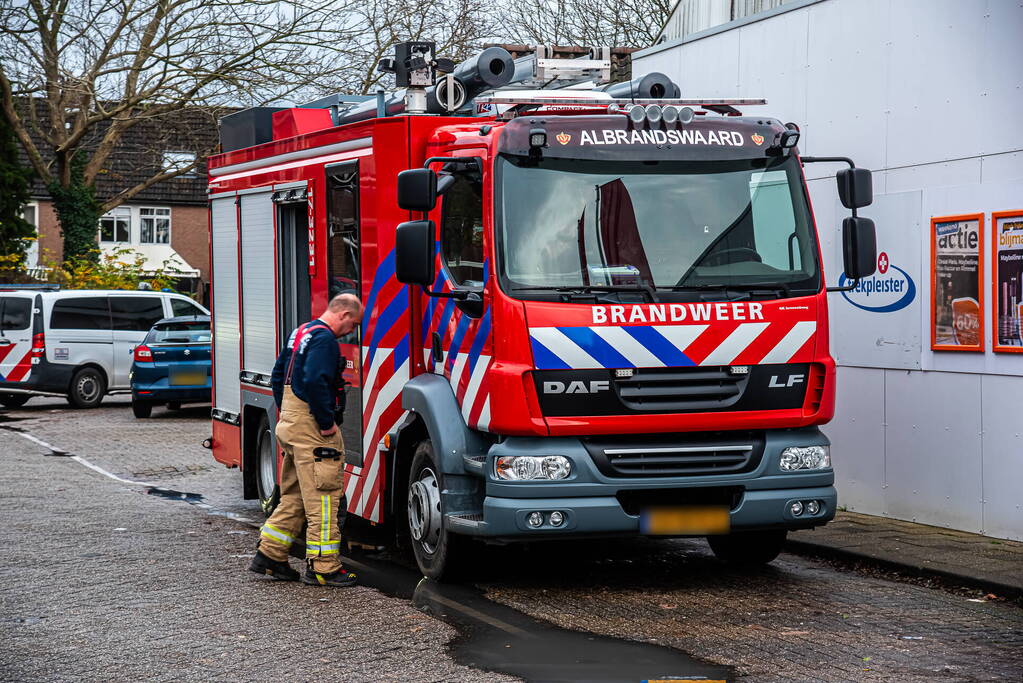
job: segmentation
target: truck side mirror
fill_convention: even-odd
[[[395,263],[396,278],[404,284],[417,284],[429,289],[434,283],[434,243],[435,227],[433,222],[428,220],[420,220],[400,223],[396,230]]]
[[[423,168],[404,170],[397,175],[397,186],[398,204],[403,210],[429,212],[435,207],[437,196],[437,174],[432,170]]]
[[[855,209],[869,206],[872,202],[872,175],[870,170],[863,168],[849,168],[837,171],[836,178],[840,199],[844,207],[851,209]]]
[[[877,261],[876,235],[874,222],[868,218],[854,216],[845,218],[842,227],[844,267],[846,278],[856,279],[868,276],[875,272]]]

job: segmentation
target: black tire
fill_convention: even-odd
[[[106,381],[102,372],[95,368],[89,367],[78,370],[73,376],[69,388],[67,399],[70,405],[77,408],[94,408],[100,405],[106,390]]]
[[[787,530],[761,530],[759,531],[737,532],[726,535],[708,536],[707,540],[716,557],[729,564],[746,567],[753,567],[763,565],[771,562],[778,556],[784,545],[787,534]]]
[[[409,540],[418,566],[425,577],[439,581],[457,579],[465,565],[465,552],[467,544],[471,542],[467,537],[449,532],[443,515],[444,511],[440,493],[443,488],[443,476],[436,464],[431,441],[425,440],[418,445],[413,458],[406,497],[407,509],[406,522],[408,526]]]
[[[265,515],[269,517],[278,504],[280,497],[280,490],[278,480],[278,471],[277,454],[267,418],[263,417],[260,422],[257,433],[256,444],[256,483],[259,503]]]
[[[12,409],[19,408],[26,404],[32,395],[26,394],[0,393],[0,404],[7,408]]]
[[[153,408],[153,404],[150,402],[133,400],[131,404],[133,414],[135,418],[143,419],[151,416]]]

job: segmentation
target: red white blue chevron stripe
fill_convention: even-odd
[[[407,286],[398,282],[394,276],[394,253],[393,249],[377,268],[372,285],[366,299],[362,330],[363,467],[346,466],[348,476],[345,489],[349,512],[378,523],[382,518],[382,492],[386,481],[385,464],[378,447],[385,434],[395,429],[403,417],[400,399],[401,391],[410,376],[409,327],[407,321],[409,306],[409,292]]]
[[[32,370],[32,341],[26,341],[0,346],[0,381],[9,382],[23,382],[28,380]]]
[[[429,371],[445,376],[449,380],[467,426],[486,431],[490,422],[490,393],[488,374],[492,359],[491,311],[487,309],[480,318],[474,318],[460,311],[453,300],[433,297],[425,307],[422,324],[424,344],[424,362]],[[439,243],[436,248],[436,279],[433,291],[451,291],[452,287],[440,263]],[[433,363],[433,331],[441,336],[442,362]],[[489,262],[483,264],[485,288],[489,280]]]
[[[538,370],[671,367],[722,365],[737,363],[750,364],[787,363],[811,342],[817,327],[816,321],[760,322],[674,325],[618,326],[530,327],[530,337],[535,365]]]

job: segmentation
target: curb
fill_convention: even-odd
[[[1013,601],[1023,600],[1023,587],[1005,583],[992,579],[987,579],[957,572],[905,563],[885,558],[881,558],[844,549],[810,542],[790,539],[786,541],[785,550],[800,555],[847,561],[865,562],[889,570],[924,578],[935,578],[986,591]]]

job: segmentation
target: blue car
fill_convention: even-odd
[[[140,345],[135,348],[130,376],[133,415],[137,418],[149,418],[154,406],[166,404],[174,410],[184,403],[207,403],[211,401],[211,336],[209,316],[196,315],[168,318],[156,322]]]

